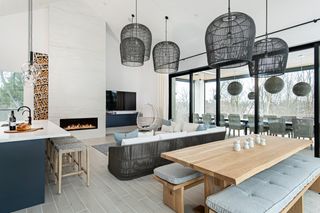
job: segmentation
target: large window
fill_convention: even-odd
[[[241,117],[245,114],[253,114],[254,112],[254,100],[249,100],[248,95],[250,92],[254,91],[254,79],[249,77],[243,78],[239,78],[235,77],[232,79],[228,78],[227,80],[222,79],[221,84],[221,100],[220,104],[221,108],[221,113],[226,114],[240,114]],[[243,87],[242,91],[239,95],[235,96],[233,96],[229,94],[227,89],[230,83],[231,83],[234,81],[241,83],[242,87]]]
[[[216,87],[215,78],[216,76],[215,71],[210,70],[210,71],[201,72],[193,74],[193,117],[197,118],[198,116],[201,117],[205,114],[209,114],[212,116],[214,116],[216,112],[215,109],[215,97],[216,91],[215,93]]]
[[[209,82],[205,82],[205,96],[204,111],[205,113],[209,113],[213,115],[217,114],[216,113],[216,82],[214,81],[207,81]]]
[[[1,72],[0,70],[0,121],[7,120],[8,114],[10,110],[11,109],[15,109],[22,105],[23,105],[23,81],[22,74],[17,72]]]
[[[172,116],[173,120],[178,121],[184,121],[188,122],[189,121],[190,91],[189,75],[178,77],[172,79],[172,108]]]

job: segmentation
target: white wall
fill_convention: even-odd
[[[142,67],[126,67],[121,64],[120,53],[120,35],[115,35],[111,29],[107,25],[106,46],[106,81],[107,89],[114,90],[131,91],[137,93],[137,110],[141,109],[144,104],[150,103],[159,108],[158,88],[159,88],[159,74],[155,73],[153,68],[152,55],[149,61],[145,62]]]
[[[22,12],[4,16],[0,16],[0,29],[2,29],[1,33],[0,46],[0,71],[4,71],[21,72],[22,65],[28,61],[28,12]],[[34,17],[33,24],[33,51],[43,53],[48,53],[48,9],[44,8],[45,9],[39,9],[34,11],[33,16]],[[24,104],[31,107],[33,110],[33,88],[29,85],[25,85],[24,92]]]
[[[106,83],[105,70],[106,60],[105,50],[106,30],[105,21],[95,15],[82,0],[69,0],[67,1],[60,1],[50,4],[49,9],[49,108],[49,119],[58,124],[60,118],[69,118],[98,117],[99,122],[97,130],[75,131],[71,133],[80,138],[84,138],[105,137],[105,95]]]

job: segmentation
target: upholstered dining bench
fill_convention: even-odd
[[[199,184],[203,182],[203,177],[200,173],[176,163],[165,165],[154,169],[154,178],[158,181],[163,185],[163,202],[177,213],[184,213],[184,190],[190,188]]]
[[[289,158],[264,171],[237,185],[233,185],[218,193],[207,197],[206,201],[206,205],[210,208],[210,212],[223,213],[259,213],[296,212],[303,212],[303,194],[309,189],[320,193],[320,159],[297,154]]]

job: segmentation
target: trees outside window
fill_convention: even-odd
[[[22,105],[23,105],[23,78],[21,73],[15,72],[0,72],[0,121],[7,120],[8,114],[10,109],[17,108]]]

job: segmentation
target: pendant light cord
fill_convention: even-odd
[[[168,16],[165,16],[165,41],[167,41],[167,26]]]
[[[33,62],[33,55],[32,51],[33,47],[33,15],[33,4],[32,0],[28,0],[28,59],[30,64],[34,63]]]
[[[133,24],[134,23],[134,19],[135,15],[133,13],[131,16],[131,23]],[[131,34],[132,39],[134,35],[133,34],[134,29],[133,31],[132,29]]]
[[[266,0],[266,38],[268,38],[268,0]]]
[[[138,31],[137,33],[138,24],[137,26],[138,20],[138,9],[136,8],[138,8],[137,4],[138,6],[138,2],[139,1],[135,0],[135,6],[136,20],[136,24],[135,29],[136,33],[136,37],[138,37]]]
[[[231,36],[231,26],[232,28],[231,23],[231,18],[232,20],[231,13],[231,8],[230,3],[231,5],[230,0],[228,0],[228,36],[232,37]]]
[[[135,6],[136,20],[136,25],[138,21],[137,22],[138,17],[138,13],[137,6],[138,8],[137,4],[138,6],[138,2],[139,1],[135,0]]]
[[[268,0],[266,0],[266,39],[265,46],[266,56],[268,53]]]

